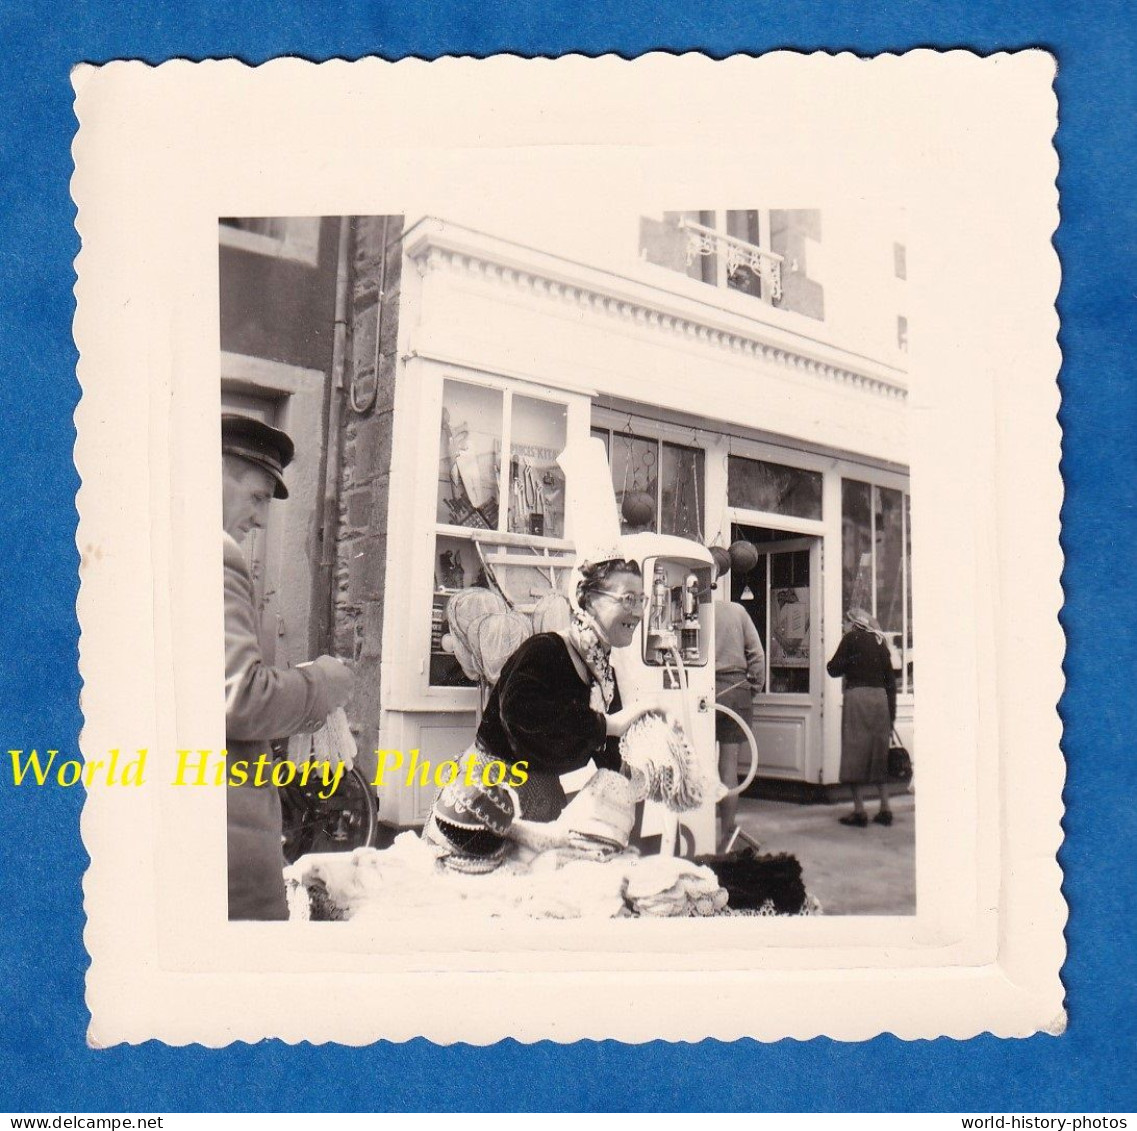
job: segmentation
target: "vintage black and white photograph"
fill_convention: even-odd
[[[472,208],[445,215],[221,218],[219,236],[227,744],[230,762],[263,769],[228,790],[228,911],[232,919],[446,916],[909,915],[915,911],[914,641],[907,433],[908,251],[902,210],[801,207],[622,212],[582,197],[574,224]]]
[[[87,990],[94,1041],[531,1041],[1010,1035],[1062,1030],[1061,683],[1057,352],[1053,63],[1039,51],[997,60],[922,51],[898,57],[512,59],[88,68],[77,75],[78,431],[84,758],[134,768],[85,797]]]

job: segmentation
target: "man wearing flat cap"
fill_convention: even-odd
[[[289,497],[283,473],[293,457],[294,447],[289,435],[256,419],[234,414],[222,415],[225,639],[226,738],[229,761],[255,761],[260,754],[271,755],[271,741],[319,729],[330,713],[349,699],[353,677],[342,663],[327,654],[301,668],[273,668],[263,661],[259,643],[259,621],[249,569],[240,544],[252,528],[263,528],[271,500]],[[277,790],[272,785],[257,786],[250,783],[227,788],[229,919],[279,920],[288,918],[283,876],[281,804]]]

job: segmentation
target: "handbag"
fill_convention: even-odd
[[[893,727],[891,734],[891,739],[887,761],[887,771],[889,778],[896,781],[907,782],[913,778],[913,764],[909,753],[900,740]]]

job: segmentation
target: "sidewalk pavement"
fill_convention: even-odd
[[[790,852],[801,862],[806,889],[821,902],[825,915],[907,915],[915,913],[915,795],[904,793],[890,798],[895,822],[888,828],[871,823],[864,829],[840,825],[838,818],[852,811],[851,804],[808,805],[741,797],[737,821],[743,830],[761,843],[763,853]],[[875,796],[867,808],[870,818],[877,810]]]

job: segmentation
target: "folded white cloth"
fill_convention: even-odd
[[[313,761],[320,763],[328,762],[333,768],[341,762],[349,769],[354,766],[357,754],[357,748],[344,710],[341,706],[331,713],[322,727],[313,733],[292,735],[289,739],[287,757],[289,761],[298,766]]]
[[[631,915],[662,916],[713,914],[726,908],[727,896],[711,870],[678,857],[640,857],[628,851],[602,861],[578,858],[570,849],[555,849],[532,856],[523,852],[487,875],[466,875],[441,867],[439,849],[410,832],[399,835],[388,850],[358,849],[351,853],[309,854],[284,870],[292,919],[310,918],[315,907],[319,917],[389,923],[398,919],[446,917],[447,921],[503,918],[604,919]]]

